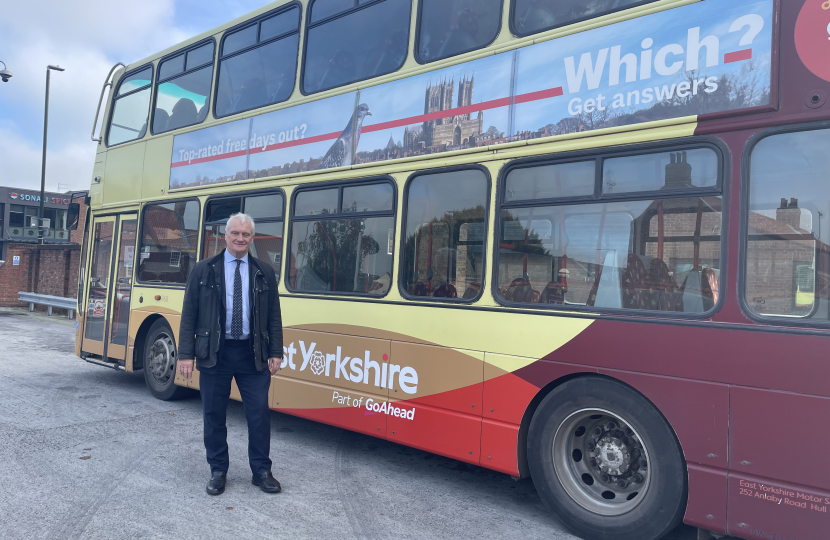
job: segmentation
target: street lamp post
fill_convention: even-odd
[[[48,65],[46,73],[45,107],[44,118],[43,142],[42,161],[42,170],[40,196],[38,219],[38,244],[44,244],[44,238],[43,217],[44,209],[45,176],[46,172],[47,138],[48,124],[49,95],[50,89],[50,76],[51,70],[64,71],[64,69],[57,66]]]

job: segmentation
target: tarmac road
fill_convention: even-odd
[[[530,480],[515,481],[505,475],[363,435],[272,412],[272,456],[276,478],[283,484],[283,494],[268,495],[251,485],[247,457],[247,437],[242,406],[235,402],[229,407],[228,424],[231,465],[225,494],[212,498],[203,491],[209,475],[202,443],[201,404],[198,397],[178,402],[161,402],[147,392],[142,374],[129,374],[92,365],[74,356],[74,321],[16,309],[0,309],[0,510],[0,538],[91,539],[260,539],[264,538],[363,539],[574,539],[544,507]],[[671,540],[695,540],[695,530],[682,525],[667,538]]]

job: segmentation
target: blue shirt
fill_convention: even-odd
[[[226,322],[225,329],[226,339],[232,339],[231,334],[231,329],[233,313],[233,299],[236,264],[237,259],[225,249],[224,263],[225,273],[226,305]],[[241,259],[242,263],[239,266],[241,276],[242,288],[242,315],[243,323],[241,339],[248,339],[250,331],[249,318],[249,280],[248,253]]]

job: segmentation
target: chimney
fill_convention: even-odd
[[[687,161],[687,152],[670,153],[670,162],[665,169],[665,180],[664,189],[687,189],[692,187],[692,181],[691,177],[692,167]]]
[[[801,210],[798,206],[798,199],[794,198],[791,198],[789,204],[786,198],[781,198],[781,206],[776,211],[776,220],[794,229],[799,230],[801,229]]]

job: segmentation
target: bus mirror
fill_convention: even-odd
[[[67,230],[76,230],[78,226],[80,210],[80,203],[71,203],[68,205],[67,218]]]

